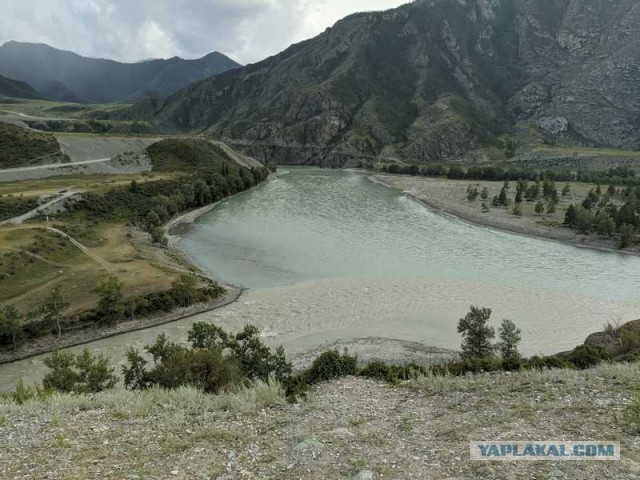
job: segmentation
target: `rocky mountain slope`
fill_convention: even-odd
[[[176,57],[166,60],[153,60],[132,64],[122,63],[109,60],[88,58],[69,52],[56,49],[47,45],[15,42],[8,42],[0,47],[0,74],[31,84],[49,98],[56,100],[102,103],[126,101],[148,95],[167,96],[195,81],[238,67],[237,63],[220,53],[214,52],[200,59],[194,60],[186,60]]]
[[[132,116],[156,119],[164,128],[211,133],[248,147],[251,154],[265,161],[275,158],[281,162],[341,165],[352,159],[375,159],[379,154],[425,162],[453,159],[484,145],[502,148],[502,134],[543,142],[631,149],[640,148],[640,4],[634,0],[419,0],[391,11],[351,15],[320,35],[261,62],[198,82],[173,95],[167,101],[136,106]]]
[[[42,97],[41,94],[28,84],[24,82],[17,81],[0,75],[0,95],[7,97],[29,99],[38,99]]]

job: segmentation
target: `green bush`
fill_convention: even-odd
[[[384,362],[380,361],[372,361],[360,370],[359,375],[365,377],[374,379],[379,380],[389,381],[392,377],[392,368]]]
[[[635,396],[633,401],[626,409],[624,413],[623,418],[624,425],[629,432],[640,434],[640,394]]]
[[[114,369],[110,367],[108,360],[102,356],[93,356],[87,348],[82,353],[76,356],[72,353],[67,351],[59,351],[44,360],[44,364],[51,370],[44,376],[43,387],[47,390],[56,391],[62,393],[75,393],[80,394],[95,393],[112,388],[117,382],[117,378],[114,374]]]
[[[266,382],[273,373],[278,380],[283,380],[291,374],[292,366],[287,360],[283,348],[279,347],[273,352],[261,341],[259,330],[253,326],[247,326],[237,334],[229,334],[216,325],[199,322],[195,322],[189,334],[188,339],[194,349],[213,348],[229,351],[238,363],[243,374],[250,380],[260,379]]]
[[[577,369],[586,369],[598,365],[603,359],[602,352],[598,349],[589,345],[581,345],[570,352],[567,358]]]
[[[426,375],[430,372],[429,368],[412,363],[400,366],[392,365],[388,365],[381,361],[373,361],[369,363],[359,371],[358,375],[364,377],[384,381],[391,383],[413,379],[421,375]]]
[[[152,355],[154,363],[154,369],[146,371],[146,360],[135,350],[130,350],[127,354],[128,365],[123,368],[125,387],[132,390],[141,390],[155,385],[165,389],[174,389],[184,386],[191,386],[202,390],[207,393],[216,393],[233,385],[239,383],[244,379],[235,359],[224,354],[222,350],[216,346],[212,346],[202,349],[190,349],[168,341],[165,335],[161,333],[154,344],[146,347],[147,352]]]
[[[542,357],[536,356],[532,357],[525,362],[524,361],[524,366],[528,368],[540,370],[559,369],[573,369],[574,365],[567,360],[557,355],[547,356]]]
[[[348,355],[346,351],[342,354],[337,350],[333,349],[323,353],[315,359],[311,366],[305,373],[306,379],[309,384],[314,384],[350,375],[357,375],[358,371],[357,364],[357,357]]]
[[[132,390],[141,390],[155,385],[168,389],[172,389],[187,385],[199,388],[208,393],[214,393],[233,385],[258,379],[266,381],[274,377],[282,382],[290,377],[292,368],[281,347],[273,351],[262,343],[257,327],[248,326],[236,334],[229,334],[217,326],[197,321],[188,333],[191,349],[168,341],[165,335],[161,334],[153,345],[147,346],[146,350],[153,358],[153,369],[147,370],[147,360],[135,350],[130,350],[127,354],[128,365],[123,368],[125,387]]]

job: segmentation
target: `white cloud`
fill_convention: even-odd
[[[129,61],[152,57],[164,58],[176,55],[194,59],[217,49],[242,63],[254,62],[282,51],[291,44],[314,36],[346,15],[360,11],[391,8],[407,2],[404,0],[128,0],[0,0],[0,42],[15,40],[47,43],[58,48],[74,51],[83,55]]]

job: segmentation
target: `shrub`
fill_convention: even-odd
[[[619,335],[624,351],[628,353],[640,353],[640,334],[639,332],[627,329],[619,330]]]
[[[421,376],[427,375],[430,373],[428,368],[413,363],[400,366],[392,365],[388,365],[381,361],[376,360],[369,363],[359,371],[359,376],[365,377],[388,382],[393,383],[400,381],[409,380]]]
[[[315,359],[311,366],[305,373],[305,378],[309,384],[314,384],[350,375],[357,375],[358,371],[357,364],[357,357],[348,355],[346,351],[341,355],[338,350],[333,349],[323,353]]]
[[[589,345],[581,345],[570,352],[567,358],[577,369],[587,369],[597,365],[601,362],[603,358],[600,350]]]
[[[189,333],[188,337],[193,349],[216,348],[230,351],[231,355],[235,357],[244,375],[250,380],[260,379],[264,381],[268,380],[270,374],[274,373],[278,380],[282,380],[291,374],[292,366],[287,360],[283,348],[279,346],[274,353],[260,339],[259,330],[253,326],[247,326],[240,332],[234,335],[227,333],[218,326],[201,322],[196,322]]]
[[[65,393],[75,393],[79,394],[100,392],[112,388],[117,382],[117,377],[113,374],[114,369],[110,367],[108,360],[102,356],[94,357],[86,348],[82,353],[76,356],[72,353],[67,351],[59,351],[44,360],[45,364],[51,371],[44,376],[43,385],[45,389]]]
[[[627,430],[633,433],[640,433],[640,395],[636,395],[633,401],[626,409],[624,413],[623,418],[624,423]]]
[[[389,381],[392,376],[391,367],[385,363],[381,361],[372,361],[360,370],[359,375],[365,377],[380,380]]]
[[[235,384],[261,380],[267,382],[272,378],[283,381],[290,376],[292,369],[281,346],[274,352],[262,343],[257,327],[248,326],[236,334],[229,334],[217,326],[197,321],[188,333],[191,349],[168,341],[164,334],[159,335],[155,343],[144,348],[153,357],[154,369],[147,370],[147,362],[140,353],[132,349],[127,354],[128,365],[123,368],[125,387],[132,390],[140,390],[156,385],[168,389],[172,389],[187,385],[199,388],[208,393],[214,393]]]
[[[573,369],[574,365],[565,359],[558,356],[554,355],[552,356],[548,356],[542,357],[536,356],[532,357],[523,363],[525,367],[539,370],[558,369]]]
[[[239,383],[244,379],[235,359],[225,355],[220,347],[212,346],[202,349],[190,349],[168,341],[166,335],[162,334],[157,337],[155,344],[146,347],[147,352],[153,356],[154,367],[151,371],[146,370],[147,361],[135,350],[131,349],[127,354],[128,366],[123,366],[123,374],[126,388],[133,390],[142,390],[155,385],[165,389],[174,389],[184,386],[191,386],[202,390],[207,393],[216,393],[232,385]]]
[[[98,293],[99,297],[97,309],[100,319],[100,323],[111,325],[116,324],[124,318],[125,306],[122,290],[123,285],[118,278],[111,276],[103,281],[96,289],[96,293]]]

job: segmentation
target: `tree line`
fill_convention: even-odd
[[[187,307],[197,303],[215,300],[225,291],[211,280],[200,279],[193,274],[185,274],[176,279],[168,291],[152,293],[141,297],[126,298],[123,292],[123,283],[116,277],[108,277],[93,290],[98,297],[96,308],[72,317],[65,316],[65,312],[70,305],[64,295],[63,287],[57,286],[51,290],[36,309],[28,312],[22,312],[12,305],[0,306],[0,347],[16,349],[27,340],[54,333],[59,339],[67,332],[94,327],[112,327],[124,321],[170,311],[176,308]]]
[[[382,166],[382,171],[391,174],[399,174],[415,176],[442,177],[457,180],[500,181],[541,181],[546,180],[555,181],[593,183],[606,184],[611,184],[619,186],[640,186],[640,179],[632,169],[625,167],[617,167],[602,171],[586,170],[582,169],[575,171],[563,169],[547,169],[543,170],[530,168],[491,166],[474,166],[466,168],[458,165],[431,164],[423,165],[413,164],[409,165],[390,164]]]

